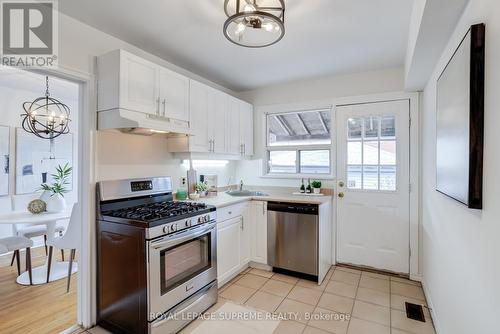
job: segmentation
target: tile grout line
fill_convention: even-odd
[[[349,322],[348,324],[346,333],[350,332],[349,331],[350,326],[352,318],[353,318],[353,312],[354,308],[357,298],[358,293],[361,280],[362,272],[360,272],[359,279],[357,284],[356,291],[353,302],[353,304],[350,315]]]

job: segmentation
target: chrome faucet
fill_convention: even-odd
[[[243,180],[240,180],[240,184],[239,189],[241,192],[243,190],[243,186],[244,186]]]

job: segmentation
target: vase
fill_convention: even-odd
[[[60,194],[53,194],[49,199],[47,203],[47,212],[53,213],[57,213],[62,212],[66,210],[66,202],[64,197]]]
[[[44,190],[41,195],[39,199],[43,201],[47,204],[51,196],[51,192],[48,190]]]
[[[313,193],[316,194],[320,194],[321,188],[313,188]]]

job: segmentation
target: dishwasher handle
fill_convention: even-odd
[[[268,202],[267,207],[268,211],[274,211],[292,213],[301,214],[314,215],[318,215],[319,208],[317,204],[298,203],[280,202]]]

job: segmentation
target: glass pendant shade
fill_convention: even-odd
[[[284,15],[285,7],[284,0],[225,0],[224,9],[228,18],[224,25],[224,34],[228,40],[238,45],[246,47],[255,48],[270,46],[276,43],[282,39],[285,33],[284,20]]]

